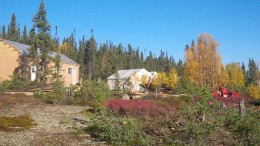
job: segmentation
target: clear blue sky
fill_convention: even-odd
[[[110,40],[115,44],[122,43],[125,47],[129,44],[136,48],[138,47],[142,50],[146,49],[145,56],[150,50],[158,56],[160,49],[173,56],[175,60],[183,59],[185,45],[190,44],[192,40],[197,38],[199,34],[203,32],[211,34],[219,44],[218,48],[224,64],[234,61],[247,63],[249,58],[253,58],[256,62],[260,62],[260,0],[45,0],[47,12],[47,18],[52,27],[52,34],[54,34],[55,26],[58,25],[58,34],[61,39],[68,36],[76,28],[76,37],[78,41],[84,34],[88,39],[91,35],[90,29],[94,29],[94,35],[98,44]],[[0,11],[0,25],[6,25],[10,22],[12,13],[16,13],[17,21],[21,26],[21,30],[25,24],[28,31],[32,25],[32,17],[37,11],[41,0],[1,0]]]

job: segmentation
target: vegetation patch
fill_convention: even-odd
[[[167,105],[163,106],[159,106],[154,103],[153,101],[147,100],[126,100],[119,99],[115,99],[108,101],[105,105],[113,111],[117,112],[122,115],[134,115],[145,116],[143,115],[150,116],[156,116],[168,113],[175,113],[175,111],[176,111],[174,106]]]
[[[32,123],[35,121],[31,119],[29,115],[21,115],[23,116],[11,117],[1,116],[0,119],[0,131],[21,131],[27,129],[28,129],[36,124]]]

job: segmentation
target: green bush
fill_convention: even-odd
[[[191,80],[185,77],[182,77],[179,81],[177,85],[176,92],[179,94],[189,94],[193,95],[197,93],[196,92],[200,89],[194,84],[193,84]]]
[[[246,116],[244,117],[241,116],[238,111],[230,110],[226,113],[225,117],[224,126],[234,134],[236,139],[238,140],[241,145],[258,145],[260,142],[260,113],[255,111],[248,110]]]
[[[209,101],[213,100],[212,97],[211,93],[208,88],[209,87],[204,87],[195,91],[196,94],[200,99],[184,109],[184,110],[178,113],[177,112],[177,117],[176,122],[184,123],[183,126],[176,126],[175,129],[176,133],[176,137],[174,141],[175,144],[182,144],[184,143],[188,145],[206,145],[205,140],[211,133],[215,132],[221,127],[223,119],[221,116],[217,118],[214,117],[217,116],[215,112],[219,106],[219,104],[215,103],[212,105],[209,104]]]
[[[29,87],[31,83],[31,82],[28,78],[24,77],[20,77],[16,75],[15,74],[12,78],[8,87],[8,89],[13,90],[18,90],[16,89],[23,90],[27,90]]]
[[[64,82],[60,81],[57,81],[52,84],[53,87],[51,92],[47,93],[42,93],[44,92],[40,89],[34,92],[33,96],[36,98],[41,98],[45,100],[46,100],[47,103],[54,104],[61,103],[65,103],[66,100],[68,95],[66,94],[68,93],[65,87],[64,86]]]
[[[0,93],[4,92],[7,88],[8,90],[9,84],[10,86],[10,81],[6,80],[5,80],[1,82],[0,85]]]
[[[38,98],[44,98],[44,95],[42,91],[40,90],[36,91],[33,92],[33,97]]]
[[[140,135],[137,122],[135,119],[122,117],[113,117],[106,112],[100,112],[99,114],[95,116],[93,123],[93,124],[86,128],[86,132],[90,133],[92,136],[100,140],[108,142],[112,144],[113,145],[143,145],[143,143],[148,143],[148,141]]]
[[[53,90],[49,93],[46,95],[46,98],[47,102],[52,104],[63,103],[64,101],[67,97],[66,90],[64,86],[64,82],[59,80],[57,80],[57,81],[53,83]]]
[[[105,82],[98,82],[98,83],[91,81],[87,80],[83,82],[80,90],[76,93],[75,98],[77,98],[81,104],[89,104],[93,106],[96,109],[100,108],[103,104],[103,101],[109,97],[110,97],[110,92],[109,88]]]

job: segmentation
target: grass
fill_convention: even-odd
[[[21,116],[13,117],[1,116],[0,119],[0,131],[21,131],[27,129],[28,129],[36,124],[32,123],[35,121],[31,119],[29,115],[23,115]]]
[[[37,105],[41,103],[44,103],[43,100],[39,99],[37,99],[31,96],[27,96],[23,94],[4,94],[0,95],[0,107],[10,107],[20,104],[27,103],[25,104]]]
[[[63,124],[66,125],[70,123],[70,119],[66,117],[64,117],[60,120],[59,124]]]

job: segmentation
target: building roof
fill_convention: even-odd
[[[25,55],[28,55],[29,54],[28,50],[30,47],[31,46],[27,45],[15,42],[8,40],[4,40],[3,38],[3,41],[8,42],[6,43],[10,44],[16,48],[17,50]]]
[[[0,39],[7,43],[13,46],[20,52],[25,55],[28,55],[29,53],[28,49],[31,47],[28,45],[23,44],[8,40]],[[63,63],[70,64],[78,65],[79,64],[65,55],[64,54],[60,54],[61,58],[61,60]],[[51,51],[49,53],[49,57],[54,58],[55,58],[55,56],[59,53]]]
[[[119,76],[119,79],[126,79],[130,77],[135,73],[137,73],[141,71],[142,70],[146,70],[144,69],[131,69],[129,70],[120,70],[117,72]],[[114,74],[110,76],[106,79],[109,80],[115,80],[116,79],[116,75]]]

